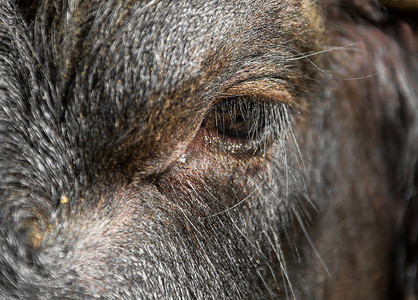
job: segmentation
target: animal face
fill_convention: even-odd
[[[375,1],[366,1],[363,5],[302,0],[276,1],[119,1],[4,1],[0,5],[0,238],[0,294],[7,299],[283,299],[289,298],[336,299],[382,299],[397,291],[407,296],[402,280],[392,284],[397,228],[408,227],[409,219],[399,214],[414,198],[416,159],[416,88],[414,84],[418,61],[414,53],[416,37],[407,22],[393,30],[382,25],[389,12],[383,13]]]

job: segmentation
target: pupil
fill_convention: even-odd
[[[224,117],[224,128],[220,128],[221,134],[232,138],[240,139],[244,139],[244,140],[249,138],[248,129],[247,125],[242,115],[239,115],[234,118],[236,119],[230,119],[232,118],[228,115]]]

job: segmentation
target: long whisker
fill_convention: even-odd
[[[301,53],[295,56],[286,58],[286,60],[290,61],[299,60],[303,59],[322,54],[339,50],[348,50],[346,49],[353,51],[363,51],[362,49],[358,48],[354,48],[353,46],[360,44],[358,43],[353,43],[349,44],[341,46],[331,47],[327,49],[322,50],[309,53],[304,53],[306,54]],[[291,49],[294,50],[295,52],[295,49]]]
[[[311,53],[303,53],[291,47],[287,46],[281,46],[287,48],[299,54],[292,57],[287,57],[286,60],[290,62],[298,60],[305,59],[319,71],[324,74],[332,78],[345,81],[349,81],[365,79],[376,76],[380,73],[376,72],[362,76],[354,77],[349,77],[347,78],[338,76],[322,68],[310,59],[310,57],[321,54],[332,52],[337,50],[348,49],[358,51],[362,51],[364,50],[353,48],[349,48],[359,43],[353,43],[344,46],[334,47],[327,49],[318,51]]]
[[[310,246],[313,250],[315,254],[319,260],[324,269],[329,276],[331,276],[331,274],[328,267],[326,265],[317,249],[313,243],[312,239],[311,239],[304,223],[300,216],[300,214],[292,207],[291,207],[298,222]]]
[[[258,191],[259,187],[260,187],[264,184],[266,180],[264,179],[252,192],[243,199],[237,203],[223,211],[213,214],[204,218],[204,219],[209,218],[210,218],[224,214],[230,211],[235,209],[235,208],[239,206],[246,201],[253,195]]]

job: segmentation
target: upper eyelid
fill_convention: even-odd
[[[291,92],[289,87],[282,81],[277,80],[261,79],[256,80],[243,81],[236,84],[228,88],[221,94],[217,100],[219,102],[226,98],[239,97],[249,97],[257,100],[262,102],[281,103],[292,104],[294,101],[294,97]]]

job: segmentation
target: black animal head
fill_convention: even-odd
[[[413,83],[417,59],[403,41],[376,24],[388,18],[372,0],[360,5],[299,0],[283,1],[119,1],[4,1],[0,3],[0,296],[10,299],[251,299],[302,298],[381,299],[390,278],[394,220],[390,209],[401,208],[415,186],[412,167],[417,162],[414,141],[416,89]],[[407,24],[397,32],[412,34]],[[372,32],[377,40],[368,39]]]

